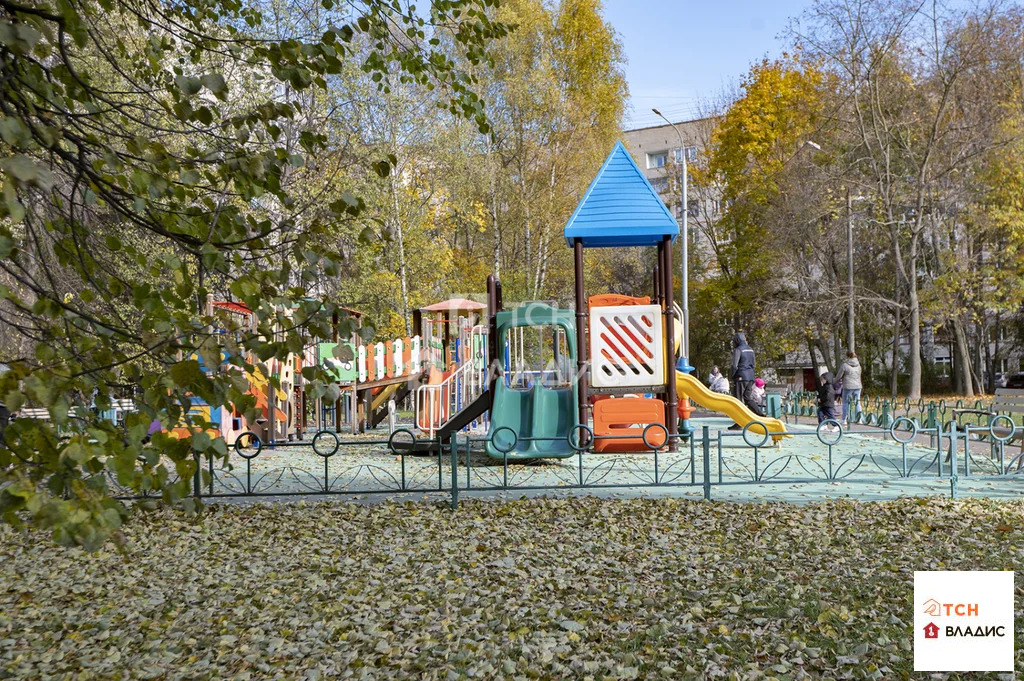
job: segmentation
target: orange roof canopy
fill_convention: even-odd
[[[211,301],[212,305],[219,308],[225,309],[238,314],[252,314],[252,310],[243,302],[231,301]],[[346,312],[350,315],[356,317],[361,317],[363,313],[357,310],[348,307],[340,306],[334,306],[338,309]]]
[[[422,308],[423,311],[432,312],[459,311],[468,311],[483,310],[487,308],[486,304],[480,303],[464,298],[453,298],[448,300],[433,304],[429,306]]]
[[[238,314],[251,314],[252,310],[245,304],[241,302],[227,301],[211,301],[213,306],[231,311]]]

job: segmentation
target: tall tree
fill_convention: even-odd
[[[515,0],[502,5],[495,17],[501,22],[515,24],[518,30],[494,46],[495,68],[481,75],[484,96],[493,108],[492,133],[479,146],[488,174],[478,203],[488,207],[494,268],[502,274],[508,299],[545,298],[568,300],[567,273],[571,273],[571,260],[561,238],[561,230],[603,158],[620,134],[627,90],[622,70],[622,50],[613,29],[604,21],[598,0],[565,0],[552,8],[539,0]]]
[[[183,499],[197,467],[191,451],[226,457],[225,443],[202,432],[183,442],[155,436],[156,448],[142,445],[154,418],[169,427],[187,416],[193,395],[215,406],[231,403],[254,411],[240,371],[203,371],[227,363],[269,375],[265,362],[301,350],[308,337],[328,337],[333,301],[309,301],[306,290],[324,274],[336,277],[342,257],[321,239],[333,222],[355,218],[365,202],[347,191],[316,213],[289,191],[291,178],[329,148],[329,135],[304,115],[303,93],[326,87],[353,60],[385,88],[385,73],[443,91],[442,105],[486,130],[486,117],[470,78],[438,44],[444,34],[462,63],[485,63],[488,44],[506,34],[508,27],[491,19],[490,0],[434,0],[428,11],[377,0],[346,4],[323,33],[266,38],[263,26],[270,5],[220,1],[161,4],[120,0],[98,3],[1,0],[0,7],[0,309],[7,325],[25,340],[4,347],[0,394],[11,409],[31,405],[48,408],[51,422],[20,418],[8,428],[0,455],[0,513],[7,523],[30,521],[53,530],[58,541],[94,548],[115,533],[129,509],[112,499],[107,475],[122,485],[175,503]],[[125,431],[71,405],[106,407],[118,385],[138,387],[140,412],[129,417]],[[211,313],[205,302],[216,286],[255,311],[257,329],[243,328]],[[321,371],[307,371],[313,396],[329,391]],[[383,153],[372,163],[382,176],[391,170]],[[353,44],[365,36],[370,48],[358,53]]]
[[[876,205],[875,222],[889,232],[892,259],[906,300],[909,342],[909,396],[920,397],[922,385],[922,275],[928,255],[930,228],[938,224],[933,215],[943,212],[943,185],[953,176],[967,172],[983,150],[1003,143],[994,136],[998,116],[970,116],[970,92],[977,90],[978,82],[996,83],[990,79],[1001,69],[990,69],[991,45],[1000,29],[1003,13],[997,4],[966,12],[935,1],[927,3],[902,1],[818,0],[806,14],[795,34],[835,77],[844,106],[838,113],[849,151],[851,171],[844,180],[870,196]]]
[[[817,241],[807,232],[819,230],[819,216],[829,211],[817,187],[797,183],[810,167],[808,141],[813,139],[820,128],[827,80],[815,64],[795,55],[773,62],[765,61],[753,67],[741,87],[741,96],[729,106],[716,127],[706,168],[698,165],[694,180],[698,188],[720,187],[722,214],[708,225],[717,268],[701,287],[713,292],[722,304],[717,316],[729,320],[734,328],[757,329],[762,344],[780,351],[791,349],[786,343],[800,339],[791,333],[794,328],[804,328],[810,312],[805,302],[820,295],[820,288],[832,273],[831,263],[810,258],[809,246]],[[796,298],[802,302],[798,310],[785,303]],[[804,203],[794,200],[797,193]]]

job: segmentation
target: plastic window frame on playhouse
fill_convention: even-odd
[[[508,348],[507,360],[503,369],[505,385],[511,390],[526,391],[531,389],[536,381],[530,381],[528,385],[520,385],[515,379],[518,374],[542,373],[541,386],[551,390],[563,390],[571,388],[575,380],[575,349],[570,342],[571,329],[565,323],[559,322],[534,325],[525,320],[523,323],[509,325],[503,329],[499,342],[499,347]],[[519,329],[532,331],[541,330],[542,334],[553,329],[558,329],[559,344],[564,348],[563,362],[567,363],[563,371],[559,371],[552,357],[551,363],[539,371],[524,371],[514,368],[513,361],[515,354],[513,333]],[[543,380],[543,374],[549,374],[562,379],[555,382]]]

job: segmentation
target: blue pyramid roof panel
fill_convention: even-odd
[[[581,239],[583,247],[655,246],[667,236],[673,239],[679,234],[678,224],[621,142],[617,142],[564,228],[564,237],[571,248],[576,238]]]

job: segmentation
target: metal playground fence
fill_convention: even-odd
[[[446,495],[455,509],[461,494],[523,491],[688,489],[710,500],[718,490],[785,484],[794,486],[888,484],[898,480],[940,483],[954,499],[964,478],[1024,483],[1021,451],[1011,452],[1013,442],[1024,436],[1024,427],[1015,425],[1004,415],[996,415],[983,424],[959,424],[956,419],[927,426],[914,418],[899,415],[887,426],[869,425],[846,431],[835,421],[791,428],[779,444],[773,442],[772,433],[755,421],[740,431],[724,429],[725,422],[700,424],[694,432],[671,437],[660,423],[649,426],[636,439],[643,451],[609,453],[593,451],[599,439],[588,426],[576,426],[567,439],[571,454],[562,459],[515,460],[516,446],[532,439],[508,428],[497,428],[488,435],[460,435],[445,443],[420,439],[409,429],[401,428],[385,439],[344,439],[333,431],[321,431],[307,441],[267,445],[251,432],[239,438],[226,460],[195,455],[195,471],[188,483],[191,494],[198,498],[291,497],[326,495],[374,495],[397,496],[430,493]]]

